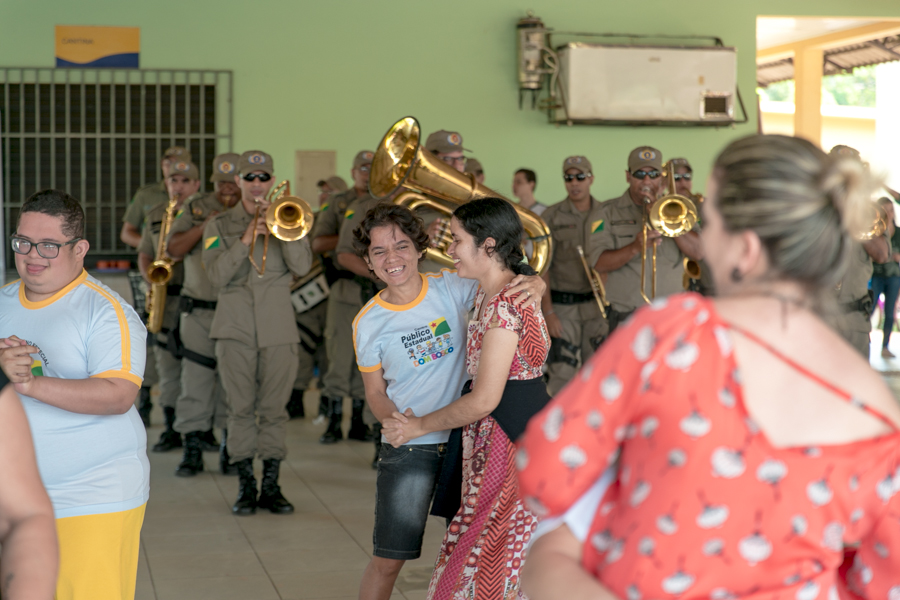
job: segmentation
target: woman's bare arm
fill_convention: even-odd
[[[533,543],[529,549],[522,573],[522,589],[530,600],[617,600],[616,596],[591,575],[581,567],[581,543],[564,523],[556,529],[545,534]]]
[[[55,592],[58,563],[58,549],[53,508],[39,476],[31,434],[24,411],[12,386],[8,385],[0,393],[0,543],[2,550],[0,561],[0,594],[6,600],[51,600]]]

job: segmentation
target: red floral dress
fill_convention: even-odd
[[[855,561],[847,577],[849,589],[866,598],[900,600],[900,432],[886,418],[769,348],[776,356],[851,403],[888,423],[894,431],[878,438],[840,445],[781,448],[773,446],[747,412],[729,330],[737,329],[719,319],[712,302],[693,294],[682,294],[643,309],[615,333],[568,387],[530,423],[517,456],[521,491],[538,514],[562,514],[618,459],[619,476],[598,507],[583,548],[583,566],[622,599],[671,598],[825,600],[847,591],[838,573],[846,547],[856,547]]]
[[[519,590],[519,574],[527,544],[537,524],[537,519],[524,505],[518,494],[515,464],[515,448],[493,417],[488,416],[463,428],[463,477],[462,506],[450,523],[438,556],[427,596],[429,600],[513,600],[524,597]],[[541,377],[550,342],[543,316],[539,309],[530,308],[522,312],[505,293],[506,288],[489,300],[480,319],[470,321],[467,338],[467,372],[476,379],[483,337],[487,329],[500,328],[516,331],[519,335],[519,342],[507,379],[523,380]],[[479,313],[485,298],[484,291],[480,289],[475,301],[475,315]]]

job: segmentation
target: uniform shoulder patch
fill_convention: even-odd
[[[204,249],[208,249],[217,248],[220,246],[220,240],[219,236],[212,236],[204,240]]]
[[[356,211],[353,209],[348,209],[345,214],[345,218],[348,219],[352,218]]]
[[[596,233],[604,230],[605,222],[602,218],[591,223],[591,232]]]

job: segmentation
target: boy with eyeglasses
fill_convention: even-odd
[[[367,269],[351,268],[357,266],[353,260],[341,260],[337,253],[337,247],[344,224],[361,220],[370,208],[380,202],[369,194],[368,185],[370,171],[374,154],[364,149],[355,156],[352,171],[353,187],[346,191],[332,196],[327,207],[318,215],[312,235],[313,250],[320,253],[331,253],[334,257],[334,271],[331,276],[324,334],[328,367],[321,381],[319,414],[329,420],[326,429],[319,441],[323,444],[332,444],[342,439],[343,398],[350,395],[352,404],[351,423],[347,438],[360,441],[371,441],[372,433],[364,421],[365,391],[355,360],[353,345],[352,321],[367,299],[362,299],[375,287]],[[361,261],[354,253],[351,258]]]
[[[600,251],[595,248],[595,233],[603,227],[600,204],[589,192],[594,179],[590,162],[585,156],[571,156],[565,159],[562,169],[567,195],[564,200],[547,208],[542,215],[551,232],[554,248],[552,260],[543,277],[548,286],[542,299],[542,307],[551,339],[551,347],[547,364],[548,391],[554,395],[574,376],[581,364],[588,360],[607,333],[607,324],[595,299],[578,250],[579,245],[592,265]]]
[[[176,417],[176,403],[181,391],[181,359],[176,356],[180,307],[180,297],[184,276],[184,269],[182,261],[175,261],[172,266],[172,276],[166,288],[166,297],[161,330],[153,335],[155,342],[149,355],[155,363],[159,389],[159,402],[164,411],[165,427],[158,441],[152,448],[152,452],[166,452],[183,446],[181,435],[174,428]],[[138,267],[147,285],[151,285],[148,275],[149,266],[155,260],[159,245],[159,237],[170,199],[176,200],[175,211],[179,211],[187,198],[199,190],[199,175],[196,166],[192,162],[179,161],[173,163],[165,180],[169,198],[147,211],[138,252]]]
[[[202,262],[212,285],[219,290],[209,337],[215,340],[215,354],[229,409],[227,449],[240,478],[240,491],[232,511],[238,515],[253,515],[258,507],[279,514],[293,513],[294,507],[283,495],[278,483],[280,464],[287,452],[285,441],[288,414],[286,408],[298,367],[298,336],[290,294],[290,286],[294,276],[304,276],[311,267],[312,255],[307,238],[288,242],[269,236],[265,273],[259,274],[249,260],[252,255],[256,265],[263,265],[264,239],[268,232],[264,213],[270,204],[265,198],[275,183],[272,156],[260,151],[248,151],[241,155],[235,182],[241,189],[241,201],[232,208],[215,216],[203,229]],[[263,460],[263,477],[258,500],[253,464],[256,455]]]
[[[653,147],[643,146],[633,149],[628,157],[626,179],[629,186],[622,196],[605,201],[600,215],[605,225],[597,232],[596,241],[599,256],[594,258],[594,268],[602,275],[607,275],[607,297],[611,304],[608,310],[610,333],[637,308],[646,304],[641,295],[641,257],[643,242],[643,225],[649,210],[665,183],[662,177],[662,153]],[[699,260],[703,258],[699,235],[696,230],[675,238],[664,237],[657,231],[650,229],[647,236],[647,251],[644,290],[649,297],[653,272],[651,256],[654,244],[657,250],[656,298],[660,298],[683,291],[684,257]]]
[[[84,213],[78,201],[64,192],[46,189],[28,198],[22,207],[11,243],[20,280],[0,289],[0,366],[19,394],[31,428],[40,475],[53,505],[59,542],[60,564],[56,598],[62,600],[134,597],[141,527],[149,494],[149,464],[146,453],[146,434],[134,403],[140,386],[145,362],[145,328],[130,305],[84,270],[84,259],[91,245],[84,238]]]

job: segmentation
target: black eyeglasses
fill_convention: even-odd
[[[465,156],[456,157],[454,156],[442,156],[441,159],[444,162],[451,165],[455,163],[461,162],[465,162],[466,159]]]
[[[659,170],[653,170],[647,171],[642,169],[632,173],[632,177],[639,179],[643,179],[648,176],[652,179],[656,179],[660,177],[661,173]]]
[[[688,181],[692,180],[692,174],[690,173],[686,173],[682,174],[674,174],[673,177],[675,181],[678,181],[682,179]]]
[[[84,238],[75,238],[65,243],[43,242],[34,243],[26,239],[19,237],[12,237],[10,241],[12,249],[15,253],[23,255],[28,255],[33,247],[35,247],[39,256],[46,259],[53,259],[58,257],[61,247],[75,243]]]
[[[565,174],[563,179],[567,182],[570,182],[574,180],[583,181],[587,179],[591,175],[583,173],[579,173],[575,174]]]
[[[246,181],[251,182],[258,179],[261,182],[267,182],[271,179],[271,175],[264,173],[251,173],[242,176],[242,179]]]

